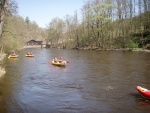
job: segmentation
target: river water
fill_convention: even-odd
[[[25,49],[16,53],[18,53],[19,57],[15,59],[11,59],[5,58],[2,65],[6,68],[6,74],[0,77],[0,113],[150,113],[150,101],[142,98],[136,89],[136,86],[142,86],[150,89],[150,53],[135,52],[111,51],[95,51],[73,50],[44,49]],[[66,67],[59,67],[55,66],[50,63],[54,56],[58,57],[62,56],[64,60],[70,61],[69,62]],[[25,57],[26,51],[31,51],[35,54],[35,58],[29,58]]]

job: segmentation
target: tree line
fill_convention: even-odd
[[[46,33],[46,29],[42,28],[40,28],[36,22],[29,19],[29,17],[24,18],[18,15],[18,7],[19,9],[17,2],[13,0],[1,0],[0,3],[0,20],[1,18],[0,25],[0,51],[3,52],[10,52],[15,50],[22,49],[26,43],[28,41],[33,39],[36,40],[44,40],[47,35]]]
[[[90,0],[86,1],[81,9],[81,15],[76,11],[75,11],[73,16],[66,15],[63,19],[59,18],[55,18],[49,23],[48,30],[48,37],[47,41],[53,46],[55,47],[59,46],[67,48],[83,48],[88,47],[88,49],[96,49],[119,48],[132,48],[143,47],[147,46],[150,42],[150,1],[148,0]]]
[[[18,6],[16,2],[12,0],[1,0],[0,3],[0,50],[6,52],[22,48],[26,42],[32,39],[38,40],[42,40],[46,39],[47,45],[48,43],[51,47],[64,48],[76,48],[83,49],[81,48],[94,49],[101,49],[124,48],[135,48],[139,47],[144,48],[150,48],[150,0],[89,0],[85,1],[83,5],[79,11],[75,11],[73,15],[64,15],[63,19],[58,17],[54,18],[48,23],[47,28],[40,28],[35,21],[30,21],[29,17],[23,18],[17,14]]]

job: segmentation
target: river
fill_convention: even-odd
[[[0,77],[0,113],[150,113],[150,101],[142,98],[136,89],[136,86],[142,86],[150,89],[150,53],[139,52],[119,51],[86,51],[82,50],[44,49],[25,49],[18,52],[19,57],[14,59],[4,58],[3,65],[6,70],[6,74]],[[54,56],[58,57],[62,56],[64,60],[70,61],[69,62],[66,67],[59,67],[55,66],[50,63]],[[25,57],[26,51],[31,51],[35,54],[35,58],[29,58]]]

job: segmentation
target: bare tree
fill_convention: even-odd
[[[75,12],[74,18],[75,28],[75,35],[76,43],[76,47],[79,47],[79,41],[78,28],[78,22],[79,24],[78,19],[78,14],[76,10]]]
[[[8,0],[1,0],[0,3],[0,37],[2,35],[2,31],[5,19],[6,12],[8,4]]]

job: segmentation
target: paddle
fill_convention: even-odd
[[[67,61],[65,62],[68,64],[71,62]]]
[[[52,62],[50,61],[46,62],[49,64]]]

